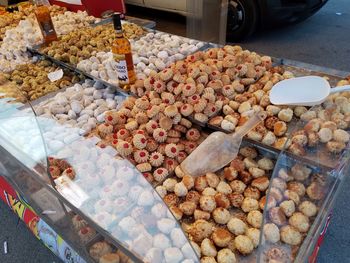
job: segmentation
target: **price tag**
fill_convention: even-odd
[[[63,2],[69,4],[78,5],[82,5],[82,4],[81,0],[59,0],[57,1]]]
[[[61,69],[58,70],[50,73],[48,75],[49,80],[52,82],[56,81],[62,78],[64,74],[63,70]]]

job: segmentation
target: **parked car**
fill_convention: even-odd
[[[254,33],[258,27],[264,27],[272,25],[278,25],[294,23],[302,21],[309,17],[318,11],[328,0],[229,0],[228,10],[227,31],[227,37],[231,40],[239,40]],[[183,15],[187,15],[186,8],[187,0],[125,0],[126,3],[155,9],[179,13]]]

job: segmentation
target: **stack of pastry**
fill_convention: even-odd
[[[138,99],[130,97],[123,103],[123,107],[117,111],[110,111],[105,113],[105,123],[99,125],[96,131],[97,135],[104,140],[99,144],[103,146],[109,145],[113,146],[121,155],[133,163],[140,172],[150,181],[161,182],[170,174],[174,171],[176,166],[184,160],[197,146],[203,138],[200,130],[192,127],[192,123],[186,119],[182,118],[172,94],[168,93],[164,93],[160,96],[156,93]]]
[[[72,219],[72,221],[74,228],[78,231],[78,235],[81,240],[83,243],[87,243],[89,241],[96,235],[96,231],[89,226],[87,222],[78,215],[74,215]]]
[[[263,211],[266,201],[266,192],[269,186],[271,172],[274,167],[274,161],[264,157],[260,157],[258,151],[251,147],[242,147],[239,156],[219,173],[208,173],[195,179],[189,175],[183,174],[179,168],[175,169],[177,177],[167,178],[161,186],[156,187],[157,192],[161,195],[164,201],[170,208],[175,217],[182,222],[182,226],[203,262],[235,262],[238,255],[250,255],[259,243],[260,229],[262,225]]]
[[[71,32],[63,36],[57,41],[52,42],[50,45],[42,49],[42,52],[56,59],[75,65],[77,65],[81,60],[88,59],[100,51],[105,51],[107,52],[111,50],[111,46],[115,38],[115,33],[112,25],[102,25],[94,27],[88,27]],[[128,39],[136,38],[144,34],[145,32],[142,28],[134,24],[128,23],[123,24],[124,33]]]
[[[327,176],[315,172],[310,168],[304,165],[299,164],[295,164],[290,167],[281,167],[278,172],[277,176],[272,180],[271,184],[269,202],[266,208],[268,211],[263,230],[263,241],[266,261],[273,260],[278,260],[283,262],[292,260],[295,255],[311,227],[312,223],[316,217],[319,209],[319,205],[322,204],[329,185],[327,181]],[[289,246],[294,249],[288,249]],[[280,245],[284,243],[283,247]]]
[[[134,262],[122,252],[114,247],[112,245],[105,241],[101,241],[94,243],[89,249],[89,253],[92,258],[93,258],[95,262],[102,263],[130,263]]]
[[[48,77],[48,73],[56,71],[60,69],[60,68],[54,65],[48,60],[41,60],[36,63],[32,63],[21,65],[17,65],[15,70],[10,73],[4,73],[0,76],[13,82],[17,85],[17,90],[21,92],[21,94],[29,100],[34,100],[38,98],[47,94],[69,86],[80,81],[80,78],[68,71],[65,71],[64,75],[61,79],[51,82]]]

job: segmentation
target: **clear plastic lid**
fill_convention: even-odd
[[[272,176],[264,209],[263,227],[261,233],[258,262],[269,262],[273,261],[284,262],[306,262],[312,254],[314,249],[333,204],[336,192],[344,176],[349,170],[349,136],[348,131],[340,120],[334,121],[335,116],[347,115],[344,107],[348,104],[347,94],[339,94],[335,96],[330,96],[324,104],[312,108],[307,112],[310,116],[314,115],[319,117],[297,122],[289,138],[294,143],[302,136],[307,136],[307,144],[303,145],[305,152],[305,158],[292,154],[287,151],[282,151],[279,156]],[[327,117],[326,112],[332,113]]]
[[[115,240],[119,244],[132,253],[134,257],[147,262],[181,262],[187,259],[191,262],[197,262],[198,258],[178,223],[166,205],[155,190],[144,177],[130,162],[120,157],[115,149],[100,143],[100,139],[94,136],[84,137],[82,129],[58,122],[44,115],[36,116],[30,103],[13,103],[17,101],[10,98],[4,98],[0,100],[1,105],[1,145],[7,149],[14,157],[18,158],[32,170],[38,165],[45,166],[51,181],[64,200],[69,203],[86,218],[95,223],[94,227],[101,233]]]

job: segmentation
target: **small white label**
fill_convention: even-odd
[[[63,175],[56,179],[55,180],[57,191],[63,196],[71,202],[74,206],[78,208],[89,198],[88,194],[83,191],[78,185],[65,175]]]
[[[48,75],[49,80],[52,82],[56,81],[62,78],[64,74],[63,70],[61,69],[58,70],[50,73]]]
[[[118,60],[120,61],[116,61],[115,68],[116,71],[118,75],[118,78],[119,82],[124,83],[129,83],[129,80],[127,66],[126,60]]]
[[[69,4],[78,5],[82,5],[82,1],[80,0],[58,0],[59,2],[63,2]]]

